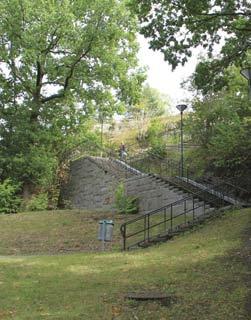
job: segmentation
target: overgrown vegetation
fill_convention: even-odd
[[[128,196],[126,193],[125,187],[123,183],[120,183],[115,191],[115,206],[119,214],[134,214],[138,212],[138,198],[136,197]]]
[[[17,192],[19,191],[19,185],[14,183],[9,179],[7,179],[0,183],[0,213],[4,213],[7,214],[11,213],[15,213],[17,212],[21,202],[21,198],[17,196]]]
[[[28,199],[25,201],[23,201],[23,207],[22,209],[26,211],[40,211],[48,209],[48,194],[46,193],[39,193],[38,195],[34,195],[29,199]]]
[[[199,146],[191,156],[192,161],[198,161],[202,162],[204,168],[204,172],[218,176],[236,178],[238,183],[249,190],[251,183],[250,179],[251,175],[250,167],[251,169],[251,146],[250,142],[251,126],[251,103],[247,96],[247,89],[245,81],[241,76],[238,69],[232,68],[227,71],[229,88],[217,93],[211,93],[200,100],[196,99],[193,105],[194,112],[190,114],[185,124],[188,133],[191,137],[191,140]]]

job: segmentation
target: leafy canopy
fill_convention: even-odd
[[[179,64],[184,65],[192,55],[192,48],[200,47],[206,49],[209,57],[212,58],[215,46],[222,45],[220,56],[213,59],[210,68],[212,68],[215,75],[231,64],[240,64],[245,63],[246,56],[251,47],[251,2],[244,0],[230,0],[226,1],[214,0],[147,0],[143,1],[139,0],[131,0],[131,7],[137,14],[141,23],[141,33],[150,40],[150,48],[161,51],[164,55],[165,59],[171,64],[174,70]]]
[[[147,83],[143,88],[138,103],[135,104],[128,109],[129,114],[131,114],[135,116],[139,115],[142,119],[142,117],[152,118],[163,115],[167,110],[169,106],[169,102],[168,97],[159,92],[157,89],[150,87]]]
[[[79,136],[88,135],[88,126],[84,125],[90,116],[104,106],[109,113],[119,112],[137,99],[139,88],[144,77],[138,68],[136,54],[138,47],[135,38],[137,26],[135,17],[127,10],[124,1],[108,0],[75,0],[54,1],[50,0],[33,1],[29,0],[9,0],[0,2],[0,67],[1,71],[0,76],[0,164],[3,169],[1,178],[11,177],[18,181],[42,185],[50,184],[53,179],[52,174],[57,172],[58,164],[73,147],[81,143]]]
[[[250,180],[249,182],[251,163],[250,164],[251,154],[251,145],[250,141],[251,127],[251,104],[247,96],[245,81],[239,72],[239,68],[231,67],[226,72],[226,77],[228,77],[229,85],[228,90],[222,90],[216,94],[208,95],[201,100],[197,99],[193,103],[194,112],[190,113],[184,126],[190,135],[193,142],[201,147],[191,155],[194,159],[191,164],[199,158],[204,161],[206,167],[216,175],[233,177],[238,176],[241,178],[240,183],[250,187]]]

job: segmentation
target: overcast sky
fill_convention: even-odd
[[[146,65],[148,68],[147,76],[147,81],[151,87],[153,87],[166,94],[170,97],[171,102],[172,106],[172,111],[176,110],[175,109],[175,105],[183,102],[187,99],[191,97],[191,93],[185,90],[181,89],[180,85],[183,80],[187,78],[192,74],[195,69],[196,65],[198,61],[198,54],[194,54],[189,60],[185,66],[176,68],[172,73],[170,65],[164,61],[162,53],[155,51],[149,49],[147,40],[143,36],[139,35],[138,38],[140,44],[140,48],[138,56],[140,61],[141,65]]]

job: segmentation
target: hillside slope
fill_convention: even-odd
[[[221,320],[248,319],[248,285],[250,285],[250,271],[246,263],[250,263],[250,244],[251,210],[245,209],[226,213],[221,218],[211,221],[206,225],[192,233],[187,233],[159,246],[128,253],[115,252],[97,253],[85,253],[68,255],[46,256],[32,256],[1,257],[0,262],[0,319],[14,319],[18,320],[41,319],[83,319],[128,320],[132,319],[149,320],[163,319],[184,320],[198,319],[203,320]],[[136,302],[128,301],[124,297],[127,292],[147,292],[152,290],[159,291],[169,294],[173,302],[169,307],[155,302]],[[12,216],[3,217],[13,223]],[[37,220],[41,219],[38,214]]]

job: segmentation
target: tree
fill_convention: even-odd
[[[129,116],[133,117],[138,125],[138,138],[140,139],[144,138],[147,127],[149,120],[162,115],[168,110],[169,104],[168,97],[162,94],[156,89],[149,86],[150,85],[144,85],[141,95],[137,104],[135,104],[128,109]]]
[[[185,126],[191,136],[192,141],[201,146],[192,154],[193,160],[189,162],[192,164],[197,161],[203,162],[206,169],[217,175],[225,177],[227,176],[240,178],[239,183],[248,188],[251,183],[248,179],[251,174],[250,170],[251,148],[250,138],[251,130],[251,104],[247,97],[246,82],[241,76],[238,68],[231,67],[226,72],[225,76],[228,77],[229,86],[227,90],[223,90],[219,92],[208,95],[202,99],[198,99],[193,102],[193,106],[194,112],[192,112],[186,121]]]
[[[142,73],[137,67],[137,44],[135,40],[136,21],[133,15],[128,12],[123,1],[109,0],[80,0],[74,1],[68,0],[60,1],[42,0],[38,2],[30,0],[9,0],[0,2],[0,50],[1,54],[0,65],[1,70],[0,81],[1,94],[0,109],[0,162],[3,169],[2,178],[10,176],[26,185],[33,185],[48,184],[51,176],[51,171],[55,173],[59,159],[62,155],[61,146],[65,151],[69,138],[72,143],[72,137],[86,120],[93,113],[102,105],[109,105],[111,113],[121,109],[121,104],[126,105],[136,102],[139,88],[143,79]]]
[[[131,0],[131,7],[137,14],[141,23],[141,33],[150,40],[150,47],[154,50],[159,50],[164,54],[164,58],[171,64],[174,70],[179,64],[184,65],[192,55],[192,48],[201,47],[207,50],[208,57],[212,59],[207,66],[212,73],[219,76],[223,69],[232,64],[240,65],[245,62],[247,54],[251,47],[251,2],[244,0],[231,0],[225,1],[213,0],[147,0],[143,1],[137,0]],[[213,58],[213,51],[218,44],[222,44],[220,56]]]

